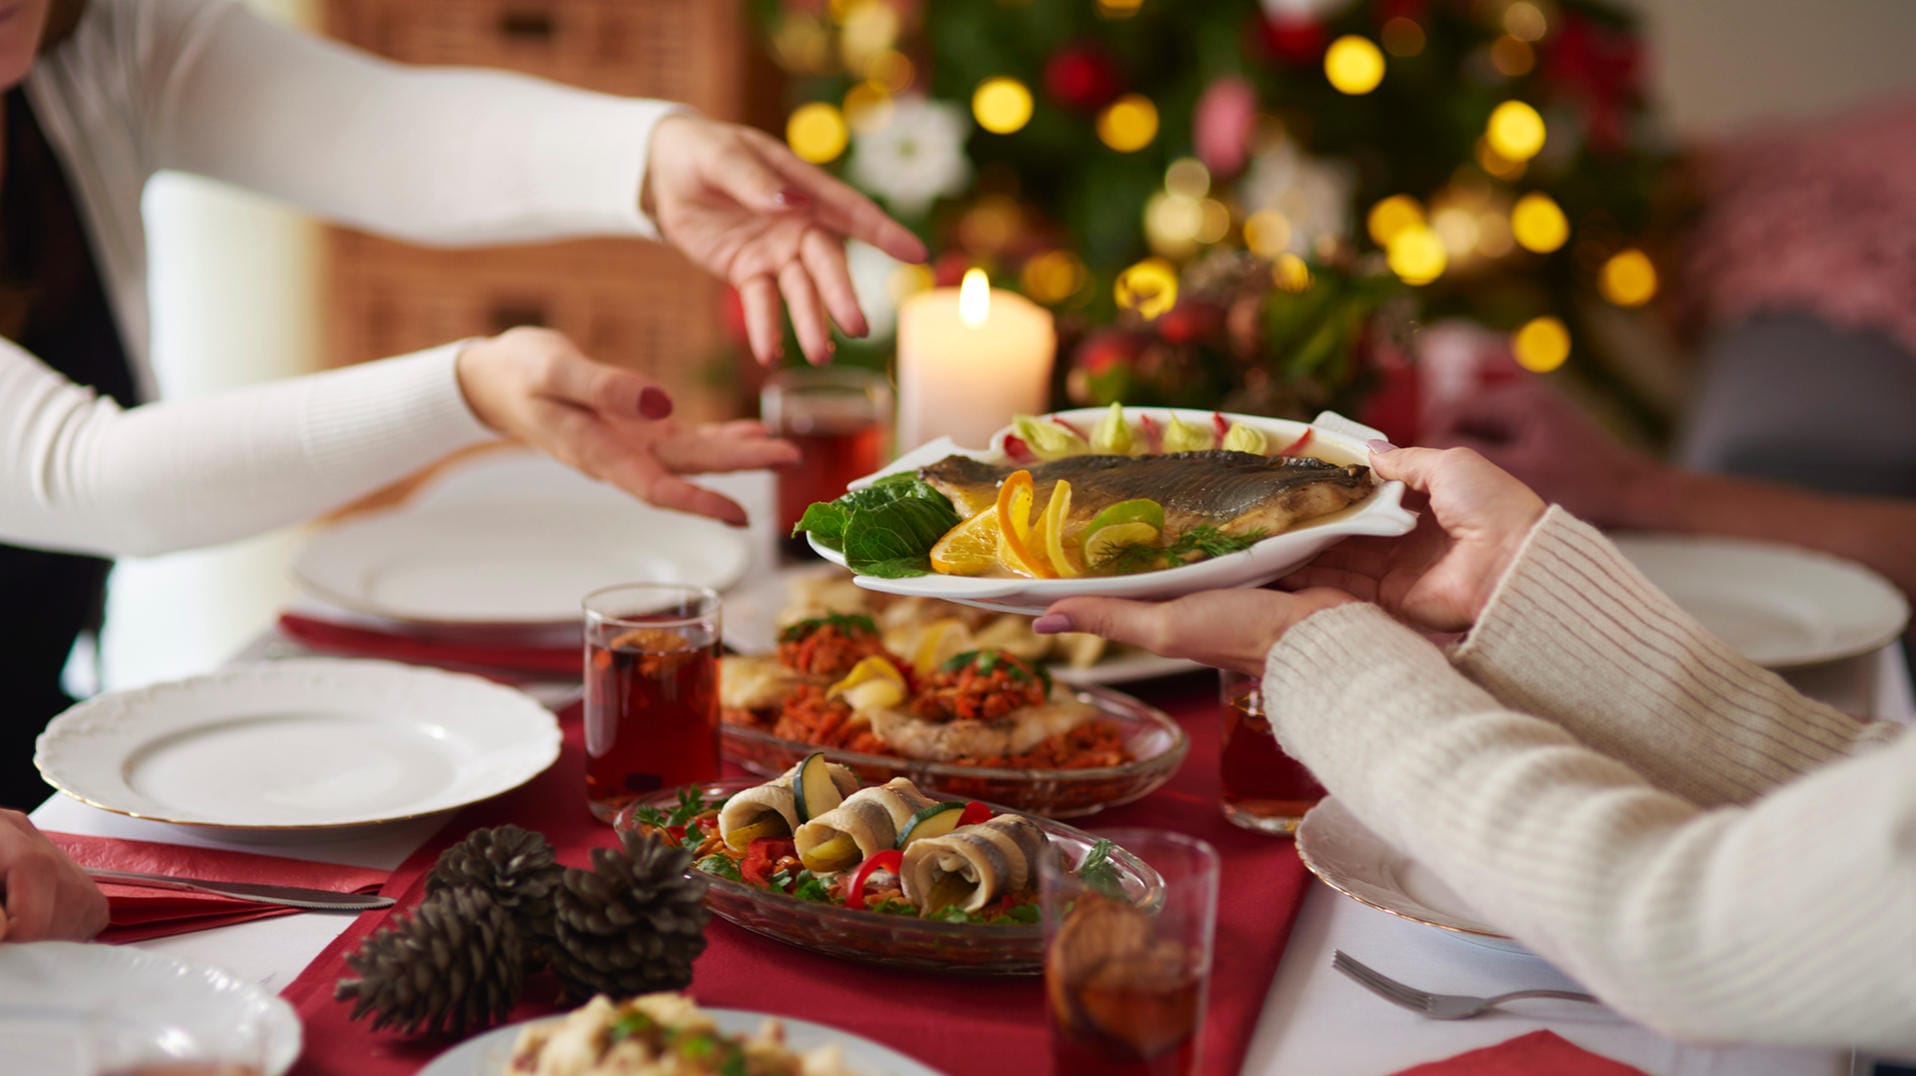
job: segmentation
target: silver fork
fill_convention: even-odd
[[[1547,998],[1601,1004],[1598,999],[1588,994],[1552,989],[1521,990],[1488,997],[1435,994],[1415,988],[1388,977],[1338,950],[1334,950],[1332,967],[1386,1000],[1433,1019],[1454,1020],[1472,1018],[1508,1001],[1535,998]]]

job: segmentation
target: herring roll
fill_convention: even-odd
[[[718,818],[719,834],[728,847],[741,850],[756,838],[790,836],[800,827],[795,786],[805,761],[801,760],[776,778],[766,783],[743,790],[730,798],[721,810]],[[833,784],[841,796],[850,795],[858,786],[858,779],[848,768],[834,763],[825,763]]]
[[[905,899],[919,907],[920,916],[930,916],[951,905],[971,914],[1005,895],[1026,888],[1036,880],[1039,858],[1048,849],[1048,838],[1036,823],[1023,815],[1001,814],[981,823],[960,828],[941,837],[914,841],[905,848],[900,878]]]
[[[874,853],[895,847],[899,835],[917,813],[934,802],[918,790],[908,778],[898,777],[880,786],[861,789],[847,797],[838,807],[799,826],[794,834],[798,855],[806,867],[818,873],[849,869]]]

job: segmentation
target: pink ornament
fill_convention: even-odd
[[[1216,177],[1225,178],[1235,176],[1244,168],[1256,121],[1257,105],[1255,91],[1247,80],[1237,77],[1228,77],[1214,82],[1203,92],[1194,109],[1194,140],[1197,156]]]

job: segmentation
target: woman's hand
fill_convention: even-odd
[[[746,523],[746,511],[731,499],[686,481],[680,475],[792,465],[800,460],[797,447],[773,437],[756,421],[690,425],[670,420],[673,404],[668,394],[641,375],[587,359],[565,335],[545,329],[517,328],[464,348],[456,363],[460,387],[475,416],[487,426],[544,451],[585,474],[607,482],[653,505],[707,516],[740,527]]]
[[[1077,631],[1144,648],[1166,657],[1184,659],[1258,676],[1263,675],[1266,654],[1286,630],[1315,612],[1355,600],[1349,595],[1333,589],[1319,588],[1289,593],[1263,589],[1236,589],[1202,592],[1159,603],[1095,597],[1067,598],[1052,604],[1032,626],[1040,634]]]
[[[1394,448],[1382,442],[1372,442],[1371,466],[1380,478],[1401,480],[1425,501],[1427,509],[1414,532],[1401,538],[1353,538],[1332,547],[1281,582],[1289,588],[1333,587],[1366,601],[1376,602],[1405,622],[1428,632],[1466,631],[1474,623],[1523,542],[1546,508],[1545,503],[1524,485],[1470,449]]]
[[[4,909],[0,911],[0,940],[30,941],[54,939],[85,940],[97,934],[108,924],[108,901],[85,872],[39,832],[22,813],[0,809],[0,897],[4,897]]]
[[[641,203],[669,242],[737,289],[743,306],[748,338],[756,358],[768,364],[780,358],[783,333],[778,300],[782,291],[801,347],[811,363],[827,362],[833,349],[826,314],[849,336],[863,336],[870,330],[853,290],[844,255],[844,239],[859,239],[903,261],[924,261],[928,251],[918,239],[862,195],[816,167],[800,160],[774,137],[750,128],[683,113],[663,119],[654,130]]]

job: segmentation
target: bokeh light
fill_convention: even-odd
[[[1309,268],[1304,259],[1293,253],[1282,253],[1274,260],[1272,269],[1273,281],[1280,290],[1296,293],[1308,289],[1311,283]]]
[[[1478,215],[1477,225],[1478,229],[1477,252],[1485,258],[1496,259],[1511,253],[1515,245],[1509,213],[1499,207],[1483,209]]]
[[[1430,224],[1443,244],[1447,255],[1454,258],[1461,258],[1475,253],[1480,237],[1477,215],[1469,209],[1460,205],[1448,205],[1431,212]]]
[[[1522,177],[1527,167],[1525,162],[1509,160],[1496,152],[1485,138],[1479,138],[1475,146],[1477,163],[1485,172],[1493,177],[1507,181],[1514,181]]]
[[[818,74],[826,72],[831,60],[831,33],[817,18],[788,12],[776,25],[771,34],[772,51],[778,63],[787,70],[801,73]]]
[[[866,79],[881,86],[894,95],[905,92],[913,83],[916,73],[914,63],[903,53],[894,48],[882,50],[872,57],[865,66],[864,75]]]
[[[1657,292],[1658,278],[1654,264],[1641,249],[1628,248],[1610,257],[1604,264],[1599,274],[1599,290],[1606,299],[1619,306],[1630,307],[1640,306],[1650,301]]]
[[[839,50],[846,69],[860,71],[879,54],[892,48],[898,38],[901,27],[900,13],[892,4],[876,0],[859,0],[845,11],[839,36]]]
[[[1266,258],[1274,258],[1288,247],[1292,233],[1292,228],[1287,218],[1280,212],[1270,209],[1264,209],[1256,212],[1246,219],[1243,229],[1246,248],[1254,254]]]
[[[866,132],[880,129],[888,123],[894,110],[891,96],[881,85],[871,82],[860,82],[849,89],[844,97],[843,110],[846,123],[855,131]]]
[[[836,106],[825,102],[812,102],[801,106],[789,116],[786,127],[786,140],[795,154],[804,160],[816,164],[823,164],[835,159],[843,153],[847,145],[848,131],[844,116]]]
[[[1519,162],[1527,161],[1541,151],[1545,143],[1547,133],[1543,119],[1533,107],[1521,101],[1511,100],[1500,104],[1492,111],[1487,124],[1485,136],[1490,148],[1506,159]]]
[[[1020,81],[1007,77],[993,77],[985,80],[978,85],[972,97],[972,111],[979,125],[987,131],[999,134],[1010,134],[1024,127],[1030,119],[1033,111],[1033,98],[1028,88]]]
[[[1386,258],[1389,268],[1408,284],[1421,285],[1435,281],[1447,267],[1448,260],[1443,242],[1436,232],[1426,224],[1419,222],[1398,232],[1386,246]]]
[[[1220,242],[1229,234],[1232,221],[1230,210],[1224,203],[1215,199],[1207,198],[1199,201],[1200,221],[1196,234],[1197,241],[1204,244],[1212,244]]]
[[[1149,258],[1135,264],[1120,272],[1115,285],[1115,298],[1120,308],[1134,310],[1147,319],[1155,319],[1176,305],[1178,286],[1176,270],[1167,262],[1158,258]]]
[[[1375,89],[1383,79],[1385,71],[1385,60],[1382,51],[1369,39],[1356,35],[1345,35],[1332,42],[1325,53],[1324,64],[1326,76],[1334,88],[1348,95],[1364,95]]]
[[[1563,365],[1570,353],[1571,343],[1569,332],[1561,320],[1553,316],[1540,316],[1524,324],[1512,336],[1513,357],[1526,369],[1536,373],[1547,373]]]
[[[1150,144],[1156,136],[1159,124],[1157,109],[1149,99],[1137,94],[1126,94],[1108,106],[1098,116],[1096,126],[1100,139],[1109,147],[1120,152],[1134,152]]]
[[[1530,192],[1521,197],[1511,210],[1511,232],[1517,243],[1525,249],[1537,254],[1548,254],[1562,247],[1569,237],[1569,222],[1556,202],[1542,192]]]
[[[1529,73],[1535,67],[1535,52],[1528,43],[1513,36],[1503,36],[1490,46],[1490,57],[1492,65],[1500,74],[1512,78],[1520,77]]]
[[[1505,9],[1503,20],[1505,30],[1512,36],[1524,42],[1535,42],[1541,40],[1547,32],[1547,19],[1540,7],[1528,0],[1516,0]]]
[[[1164,185],[1167,191],[1188,198],[1196,199],[1203,198],[1209,193],[1211,178],[1208,168],[1195,157],[1184,157],[1173,161],[1167,168]]]
[[[930,290],[935,284],[935,272],[929,265],[917,264],[902,264],[894,270],[889,281],[889,291],[895,303],[912,295]]]
[[[1136,14],[1143,0],[1098,0],[1098,9],[1100,14],[1109,18],[1126,18]]]
[[[1070,251],[1054,250],[1037,256],[1027,261],[1021,273],[1021,283],[1026,293],[1034,300],[1049,305],[1060,303],[1076,294],[1085,284],[1087,275],[1083,265]]]
[[[1404,194],[1395,194],[1382,199],[1372,207],[1366,219],[1367,230],[1374,241],[1381,247],[1387,247],[1394,238],[1405,229],[1424,223],[1424,212],[1418,200]]]
[[[1426,35],[1420,24],[1413,19],[1402,15],[1389,18],[1380,29],[1380,36],[1384,50],[1392,56],[1402,58],[1415,56],[1422,52],[1426,44]]]
[[[1149,198],[1144,209],[1143,220],[1146,239],[1153,251],[1166,257],[1183,258],[1194,251],[1203,222],[1203,212],[1199,201],[1162,190]]]

